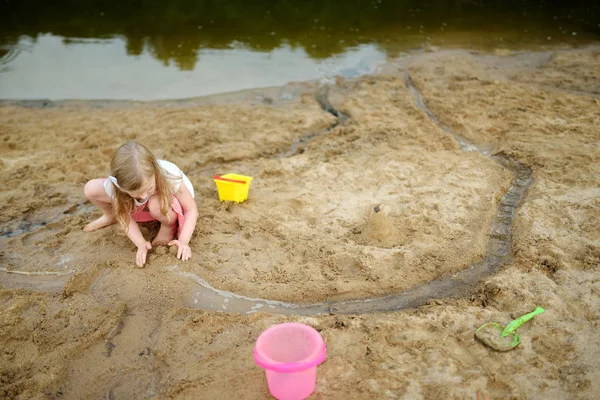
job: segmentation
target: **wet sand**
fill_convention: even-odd
[[[140,103],[80,102],[38,104],[3,104],[0,109],[2,183],[1,256],[0,394],[7,398],[221,398],[226,394],[251,399],[269,398],[263,373],[252,361],[252,345],[262,330],[274,323],[297,320],[318,328],[328,345],[328,358],[319,368],[315,398],[477,398],[477,393],[493,398],[594,398],[600,391],[600,328],[600,234],[600,131],[600,49],[593,48],[496,55],[459,51],[441,51],[401,58],[385,65],[378,74],[348,81],[339,79],[329,93],[330,104],[351,118],[341,124],[312,98],[318,85],[309,83],[188,101]],[[131,138],[145,143],[157,156],[179,164],[194,184],[200,217],[191,244],[193,259],[182,264],[166,247],[152,250],[146,269],[134,268],[134,248],[116,226],[86,234],[80,229],[100,214],[86,203],[81,188],[88,179],[106,176],[110,157],[118,145]],[[331,312],[314,316],[272,315],[266,306],[245,314],[201,310],[193,300],[199,286],[193,275],[219,290],[248,297],[304,304],[371,298],[402,292],[436,279],[446,279],[482,260],[489,249],[492,225],[515,176],[487,155],[504,155],[532,169],[532,182],[513,219],[511,256],[498,271],[455,298],[437,299],[406,311],[352,315]],[[519,330],[521,345],[508,353],[494,352],[473,338],[476,328],[489,321],[506,323],[540,305],[547,310]],[[254,176],[248,201],[240,204],[219,203],[212,177],[229,171]],[[418,107],[404,79],[408,73],[439,124]],[[465,151],[449,132],[455,132],[483,151]],[[158,231],[152,223],[143,230],[149,238]]]

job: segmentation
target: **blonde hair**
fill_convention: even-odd
[[[129,141],[117,149],[110,163],[110,175],[116,178],[118,183],[118,187],[114,185],[114,196],[112,202],[116,219],[127,233],[131,215],[136,212],[136,207],[133,198],[124,191],[130,192],[138,190],[143,185],[144,181],[149,179],[154,175],[156,179],[156,193],[160,202],[160,212],[167,217],[171,204],[172,189],[168,181],[153,154],[143,145],[134,141]]]

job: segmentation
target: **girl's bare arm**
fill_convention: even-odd
[[[127,235],[129,238],[136,246],[138,248],[136,256],[136,265],[140,267],[144,266],[147,257],[147,253],[152,247],[150,242],[146,241],[141,232],[137,223],[131,215],[130,220],[128,227]]]
[[[188,245],[191,237],[195,229],[198,215],[197,205],[186,185],[182,183],[179,190],[175,195],[182,206],[185,218],[178,240]]]

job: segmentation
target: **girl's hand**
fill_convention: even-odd
[[[178,247],[177,258],[183,260],[181,261],[186,261],[191,258],[191,249],[188,244],[185,243],[179,240],[173,240],[168,243],[169,247],[170,246],[176,245]]]
[[[148,251],[152,248],[151,243],[147,241],[145,241],[137,246],[138,248],[136,256],[136,264],[139,268],[143,267],[146,262],[147,255]]]

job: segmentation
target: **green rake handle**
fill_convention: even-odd
[[[525,323],[534,317],[535,315],[543,313],[545,311],[542,307],[538,307],[532,312],[524,315],[514,320],[508,324],[502,332],[501,337],[505,337],[511,334],[515,331]]]

